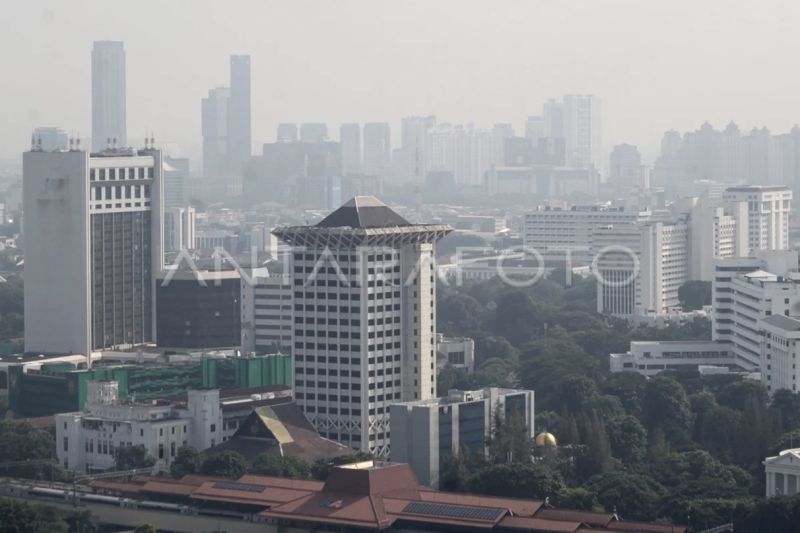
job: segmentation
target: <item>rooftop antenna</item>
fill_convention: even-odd
[[[69,140],[69,151],[74,151],[74,142],[75,142],[74,138],[70,137]]]
[[[75,142],[75,146],[78,151],[80,150],[80,138],[79,133],[76,137]]]
[[[37,151],[41,151],[42,149],[42,141],[41,136],[38,137],[37,146]]]
[[[148,148],[148,138],[146,133],[145,135],[144,142],[144,147],[146,151]]]
[[[31,136],[31,151],[35,151],[36,146],[35,139],[35,134],[32,133]]]
[[[155,149],[155,139],[154,134],[152,131],[151,134],[150,143],[151,149]]]
[[[112,140],[112,149],[116,150],[117,148],[117,139],[115,136]]]
[[[106,149],[109,150],[110,150],[111,146],[111,137],[107,137],[107,145]]]

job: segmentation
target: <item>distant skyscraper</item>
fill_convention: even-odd
[[[228,159],[229,169],[233,175],[240,176],[242,171],[241,163],[251,156],[251,90],[250,55],[231,55],[230,60],[230,97],[228,115]]]
[[[542,116],[529,116],[526,121],[525,128],[525,137],[530,140],[533,146],[537,146],[539,139],[546,137],[545,130],[545,122]]]
[[[115,150],[96,155],[83,151],[49,152],[34,150],[23,154],[23,176],[26,248],[25,277],[25,350],[37,353],[66,353],[89,354],[94,350],[131,346],[154,341],[154,306],[155,274],[163,269],[162,194],[162,160],[160,150],[145,149],[137,151]]]
[[[203,175],[207,177],[219,177],[227,175],[228,165],[228,135],[230,92],[228,88],[221,87],[209,90],[208,96],[202,100],[203,165]]]
[[[297,249],[292,254],[294,322],[295,399],[323,436],[382,457],[387,456],[390,441],[389,408],[395,402],[432,399],[436,397],[435,243],[452,230],[448,225],[413,225],[373,197],[354,197],[314,226],[285,227],[274,230],[274,234]]]
[[[504,166],[507,164],[506,159],[506,155],[505,144],[507,140],[515,136],[513,125],[506,123],[499,123],[494,125],[493,129],[494,145],[494,161],[497,166]]]
[[[368,175],[381,176],[385,175],[391,163],[391,140],[390,127],[388,123],[365,123],[363,130],[363,172]]]
[[[294,142],[298,140],[298,129],[296,124],[290,123],[280,123],[277,128],[277,142]]]
[[[608,181],[613,184],[622,187],[636,187],[640,185],[640,176],[642,175],[641,162],[641,156],[637,147],[629,144],[622,144],[614,147],[610,155],[609,177]]]
[[[126,113],[126,61],[123,43],[118,41],[95,41],[92,53],[92,150],[97,152],[106,148],[111,138],[112,144],[116,138],[116,146],[120,147],[127,146]]]
[[[544,105],[543,110],[544,136],[550,138],[556,138],[554,139],[564,138],[564,120],[563,115],[564,107],[562,103],[550,98]]]
[[[342,175],[345,176],[356,174],[360,174],[362,169],[361,160],[361,129],[359,123],[346,123],[341,125],[340,130],[340,139],[341,161]]]
[[[398,161],[398,174],[401,180],[417,183],[424,182],[427,171],[430,170],[429,147],[430,132],[436,126],[436,118],[432,116],[412,116],[403,118],[401,130],[401,151],[399,155],[402,161]]]
[[[165,209],[187,206],[187,193],[190,168],[190,160],[187,158],[178,158],[164,157],[164,205]]]
[[[65,150],[68,148],[68,143],[69,141],[67,132],[63,128],[53,127],[36,127],[33,133],[34,140],[38,148],[44,151]]]
[[[304,123],[300,125],[300,141],[307,142],[321,142],[326,141],[328,137],[327,126],[325,123]]]
[[[195,228],[196,212],[194,207],[177,207],[173,208],[165,209],[163,218],[164,232],[164,250],[168,252],[179,251],[185,249],[191,250],[195,248]]]
[[[565,95],[563,105],[564,136],[566,143],[566,162],[568,166],[582,168],[592,165],[597,169],[602,168],[600,99],[592,95]]]

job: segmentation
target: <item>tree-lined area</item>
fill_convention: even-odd
[[[800,395],[780,390],[770,398],[763,384],[735,375],[700,376],[696,371],[667,372],[650,379],[631,372],[612,374],[608,371],[608,353],[627,351],[631,340],[681,340],[710,338],[710,322],[701,318],[660,329],[629,326],[627,322],[595,313],[595,282],[577,277],[568,287],[562,271],[528,288],[512,288],[495,279],[456,287],[440,287],[438,307],[439,331],[449,335],[466,335],[475,339],[476,373],[447,368],[440,374],[438,385],[440,395],[452,388],[469,389],[487,386],[520,387],[535,390],[537,431],[551,431],[558,439],[559,450],[536,449],[534,443],[527,442],[529,454],[505,454],[492,451],[489,460],[464,453],[450,459],[441,480],[444,489],[510,496],[544,498],[564,507],[617,511],[623,518],[650,520],[666,519],[703,529],[730,522],[745,531],[792,531],[800,521],[800,497],[763,500],[765,485],[762,460],[800,441]]]

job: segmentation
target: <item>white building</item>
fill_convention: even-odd
[[[656,216],[666,216],[647,210],[628,209],[603,205],[591,205],[583,206],[577,205],[566,209],[552,208],[539,206],[536,210],[525,214],[523,230],[523,241],[526,248],[538,251],[546,260],[557,261],[569,261],[574,265],[584,265],[591,262],[590,252],[593,247],[593,234],[597,228],[621,224],[633,224],[646,221]]]
[[[689,211],[690,264],[689,279],[709,281],[713,279],[715,262],[720,259],[747,256],[750,251],[746,224],[740,225],[738,221],[746,220],[748,203],[739,201],[728,201],[723,205],[721,201],[710,199],[706,193],[701,196],[693,200],[694,204]]]
[[[253,277],[253,282],[243,284],[243,302],[245,306],[242,319],[243,335],[242,345],[247,350],[262,353],[292,353],[293,319],[293,309],[292,298],[293,292],[292,277],[287,274],[265,274]]]
[[[470,373],[474,372],[475,361],[474,346],[474,340],[467,337],[446,337],[440,333],[436,335],[437,368],[440,369],[448,366],[463,369]]]
[[[57,455],[60,464],[69,469],[88,472],[115,468],[114,449],[142,445],[156,461],[155,467],[161,471],[167,471],[179,448],[186,445],[202,450],[223,442],[223,417],[218,390],[189,390],[186,408],[180,408],[169,402],[146,404],[120,402],[118,396],[118,383],[113,381],[89,382],[85,412],[64,413],[55,415]]]
[[[452,230],[448,225],[412,225],[374,197],[354,197],[316,225],[278,228],[273,233],[293,247],[291,264],[294,312],[294,347],[296,399],[306,415],[323,436],[380,456],[389,454],[389,406],[395,402],[433,398],[436,392],[435,353],[435,286],[434,243]]]
[[[597,311],[623,317],[631,317],[664,313],[679,305],[678,289],[688,278],[688,230],[685,223],[644,222],[637,224],[622,224],[596,229],[593,235],[593,264],[598,281],[597,286]]]
[[[755,370],[761,366],[762,337],[760,327],[761,320],[774,315],[791,316],[800,315],[800,277],[797,273],[798,257],[795,251],[776,251],[772,252],[759,252],[758,257],[721,260],[717,262],[712,289],[712,339],[731,344],[733,353],[742,367]]]
[[[768,457],[764,460],[764,464],[766,477],[766,497],[769,498],[777,496],[792,496],[800,492],[800,448],[794,448],[781,451],[778,456]]]
[[[196,234],[195,230],[196,216],[196,212],[194,207],[177,207],[166,209],[164,213],[164,251],[171,252],[187,249],[191,250],[195,248]]]
[[[67,132],[63,128],[55,127],[36,127],[33,133],[34,142],[39,150],[46,151],[68,150],[69,138]]]
[[[23,154],[23,174],[25,225],[25,349],[32,352],[89,354],[94,350],[152,342],[154,338],[155,274],[163,269],[162,188],[162,163],[160,150],[146,148],[142,150],[111,150],[91,154],[79,150],[51,152],[33,150]]]
[[[798,359],[798,341],[800,341],[800,319],[781,315],[772,315],[759,320],[759,326],[762,334],[761,341],[761,380],[770,393],[783,389],[794,392],[798,392],[798,378],[800,371],[797,367]]]
[[[110,147],[118,148],[128,147],[126,123],[126,59],[123,43],[118,41],[95,41],[92,52],[92,151],[99,152]]]
[[[190,162],[188,158],[180,158],[164,157],[164,209],[187,206],[188,202],[188,196],[190,173]]]
[[[598,170],[602,168],[602,148],[600,98],[592,95],[565,95],[563,99],[563,129],[566,151],[566,165],[580,168],[593,166]]]
[[[228,139],[229,109],[231,93],[228,87],[219,87],[208,91],[208,96],[202,99],[201,111],[202,115],[203,159],[203,175],[208,178],[220,178],[228,175],[229,163],[228,151],[229,147]]]
[[[505,421],[518,415],[527,428],[530,438],[534,436],[534,391],[488,388],[474,391],[450,391],[447,397],[400,403],[391,406],[391,461],[408,463],[414,471],[420,483],[435,488],[439,486],[440,472],[449,457],[467,450],[472,453],[485,456],[489,452],[487,444],[496,426],[498,410]]]
[[[743,232],[747,228],[748,249],[751,253],[758,250],[784,250],[789,248],[789,215],[791,210],[792,190],[786,186],[743,186],[726,189],[723,195],[723,201],[727,203],[734,203],[743,202],[747,204],[746,218],[738,219],[737,223]]]
[[[695,368],[703,366],[725,367],[736,371],[740,368],[729,344],[715,341],[632,341],[628,352],[624,353],[609,354],[610,372],[632,371],[647,376],[652,376],[666,370],[673,370],[689,367]]]

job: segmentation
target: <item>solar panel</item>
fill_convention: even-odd
[[[225,490],[234,490],[250,492],[263,492],[266,487],[262,485],[252,484],[233,482],[225,482],[223,481],[219,482],[215,482],[212,487]]]
[[[404,513],[424,515],[438,517],[472,519],[472,520],[495,521],[507,512],[505,509],[497,508],[486,508],[444,504],[427,502],[415,501],[407,504],[403,511]]]

